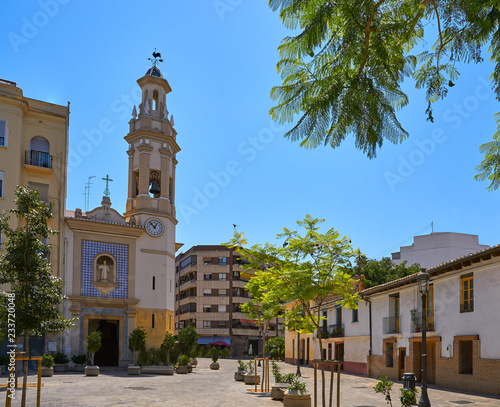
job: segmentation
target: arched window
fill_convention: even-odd
[[[157,109],[158,111],[158,99],[159,97],[158,92],[159,91],[155,90],[153,92],[153,100],[152,105],[153,103],[152,110],[156,111]]]
[[[50,144],[45,138],[39,137],[32,138],[30,143],[29,160],[28,164],[41,167],[51,168],[52,166],[50,154]]]

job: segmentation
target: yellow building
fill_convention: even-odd
[[[126,212],[123,216],[111,207],[110,196],[104,196],[100,207],[86,213],[79,209],[67,213],[64,232],[66,261],[65,268],[66,291],[68,298],[65,308],[66,317],[79,317],[78,326],[64,334],[58,347],[68,354],[85,353],[84,340],[89,333],[98,330],[102,332],[102,347],[95,357],[95,364],[103,366],[127,366],[132,360],[132,355],[128,348],[128,336],[135,327],[142,326],[147,330],[147,347],[158,347],[162,342],[166,332],[174,333],[175,259],[175,228],[177,223],[175,211],[175,183],[176,155],[180,150],[176,140],[177,134],[173,126],[173,120],[168,118],[166,96],[172,89],[157,67],[153,66],[137,81],[142,90],[142,103],[133,109],[129,132],[125,137],[129,162]],[[108,170],[103,168],[103,174]]]
[[[69,109],[70,108],[24,97],[21,89],[13,82],[0,79],[0,212],[12,209],[17,185],[19,185],[38,190],[42,200],[54,203],[53,210],[54,217],[49,224],[52,229],[61,230],[66,197],[66,174],[67,162]],[[53,272],[56,276],[61,276],[62,252],[62,234],[51,236],[49,242],[52,246],[50,256]],[[11,216],[11,227],[17,227],[17,220]],[[0,250],[2,240],[0,236]]]

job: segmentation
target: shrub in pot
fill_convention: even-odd
[[[249,385],[253,385],[261,383],[260,382],[260,375],[257,374],[254,370],[254,360],[250,360],[247,364],[247,372],[244,377],[244,383]]]
[[[295,375],[287,390],[285,393],[283,407],[311,407],[311,394],[307,392],[306,385],[305,383],[299,381],[299,376]]]
[[[128,366],[127,370],[128,374],[132,375],[136,375],[140,374],[141,370],[140,366],[138,366],[138,353],[145,350],[145,346],[146,342],[147,334],[144,328],[140,327],[136,327],[131,333],[129,337],[129,348],[133,354],[133,365]]]
[[[187,374],[188,372],[189,357],[187,355],[183,355],[179,357],[178,365],[176,371],[177,374]]]
[[[101,347],[101,332],[96,331],[91,333],[90,333],[85,341],[85,345],[87,350],[90,354],[90,359],[91,365],[85,367],[85,376],[99,376],[99,367],[94,365],[94,360],[95,354]]]
[[[69,357],[64,354],[60,352],[56,352],[53,356],[53,357],[55,364],[53,368],[54,372],[63,372],[67,370],[67,364],[69,361]]]
[[[272,385],[271,394],[271,398],[274,400],[283,400],[284,396],[284,391],[288,388],[290,383],[292,382],[295,375],[293,374],[288,374],[284,375],[281,373],[281,369],[275,361],[272,361],[272,373],[276,382]]]
[[[218,370],[220,366],[219,367],[219,363],[217,363],[220,353],[220,352],[214,345],[209,351],[208,353],[211,358],[212,358],[212,362],[210,365],[210,369],[213,370]]]
[[[41,376],[44,377],[51,377],[53,374],[53,367],[55,364],[53,356],[45,353],[42,358],[42,363]]]
[[[246,364],[240,360],[238,360],[237,363],[238,363],[237,370],[234,375],[235,382],[236,381],[243,381],[246,370]]]
[[[86,361],[87,363],[87,355],[83,354],[78,354],[80,355],[73,355],[71,359],[74,364],[75,362],[75,369],[74,367],[75,372],[84,372]]]

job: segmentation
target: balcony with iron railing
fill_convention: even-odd
[[[397,334],[401,333],[401,329],[400,318],[395,316],[391,316],[393,317],[388,317],[382,318],[382,322],[383,332],[385,334]]]
[[[53,157],[49,153],[35,150],[25,150],[25,164],[28,165],[45,168],[52,169]]]
[[[323,329],[319,331],[318,336],[322,335],[320,336],[323,338],[330,338],[343,337],[344,335],[344,324],[332,324],[334,325],[329,325],[327,329],[326,330],[324,326]]]
[[[411,333],[418,333],[422,331],[422,312],[412,312],[411,317]],[[427,310],[426,323],[426,331],[431,332],[435,331],[435,327],[436,319],[434,310]]]

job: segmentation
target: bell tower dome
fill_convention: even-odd
[[[171,88],[167,80],[163,76],[157,65],[162,62],[160,53],[153,53],[152,66],[137,82],[142,90],[142,100],[138,109],[134,106],[129,124],[129,133],[124,137],[129,145],[128,195],[125,215],[128,221],[135,221],[137,225],[144,226],[147,220],[153,216],[165,218],[174,225],[177,223],[175,209],[175,171],[177,162],[176,155],[180,150],[176,141],[177,133],[174,128],[173,116],[168,117],[169,113],[167,107],[167,94],[171,92]]]

